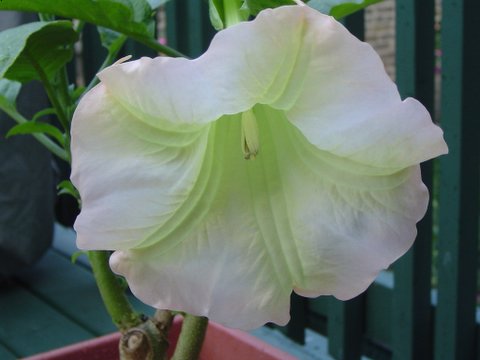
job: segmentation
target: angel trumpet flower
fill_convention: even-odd
[[[408,250],[416,235],[416,224],[427,210],[428,192],[421,180],[419,163],[448,152],[440,128],[433,124],[427,110],[413,98],[402,101],[394,83],[387,77],[380,59],[370,46],[357,40],[340,23],[305,6],[287,6],[261,12],[254,21],[241,23],[217,33],[205,55],[193,60],[159,57],[112,65],[99,74],[101,83],[84,96],[75,113],[72,126],[72,180],[81,193],[83,208],[75,224],[78,248],[115,250],[109,263],[114,271],[126,278],[135,296],[156,308],[178,310],[206,317],[234,328],[251,329],[268,322],[284,324],[289,320],[289,302],[291,291],[309,297],[331,294],[340,299],[349,299],[364,291],[379,273]]]

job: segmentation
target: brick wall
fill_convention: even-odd
[[[391,77],[393,79],[395,79],[395,0],[386,0],[367,8],[365,12],[365,40],[371,44],[380,55],[385,65],[387,72]]]
[[[384,62],[386,70],[391,77],[395,80],[395,0],[384,0],[384,1],[367,8],[365,12],[365,27],[366,31],[365,38],[376,50],[379,54]],[[441,18],[441,0],[435,0],[436,6],[435,27],[439,30]]]

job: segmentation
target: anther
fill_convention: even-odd
[[[259,149],[259,144],[258,127],[255,115],[251,109],[247,111],[242,113],[241,118],[241,144],[243,153],[245,159],[254,159],[258,153]]]

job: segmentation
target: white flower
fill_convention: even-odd
[[[280,324],[288,322],[290,291],[309,297],[331,294],[340,299],[349,299],[364,291],[379,273],[409,249],[416,235],[416,223],[425,213],[429,193],[421,181],[419,163],[448,151],[440,129],[433,124],[425,108],[413,98],[402,101],[395,86],[388,77],[379,58],[370,46],[357,40],[338,22],[307,7],[288,6],[262,11],[254,21],[238,24],[218,33],[207,52],[198,59],[148,58],[112,66],[100,74],[101,83],[83,98],[75,114],[72,127],[73,181],[81,193],[83,208],[76,222],[78,248],[116,250],[110,259],[113,271],[125,276],[134,294],[149,305],[205,316],[231,327],[251,329],[270,321]]]

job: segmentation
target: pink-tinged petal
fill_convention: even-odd
[[[246,161],[240,155],[236,141],[241,126],[235,118],[225,117],[215,123],[216,142],[223,151],[214,155],[218,171],[218,183],[207,214],[188,231],[181,232],[182,241],[174,247],[166,248],[161,241],[146,248],[123,250],[114,253],[110,264],[114,271],[126,277],[135,295],[152,306],[186,311],[199,316],[206,316],[225,325],[245,329],[252,329],[269,321],[284,325],[288,318],[288,303],[292,289],[304,296],[333,295],[341,299],[354,297],[364,290],[381,270],[385,269],[411,246],[416,234],[415,224],[425,213],[429,194],[421,181],[418,165],[391,174],[373,173],[370,167],[353,163],[345,159],[339,161],[329,153],[317,149],[290,123],[282,112],[263,106],[257,106],[254,110],[258,123],[262,148],[256,160]]]
[[[154,126],[158,118],[175,123],[204,123],[213,121],[225,114],[234,114],[247,110],[257,103],[268,104],[275,108],[285,110],[288,117],[305,135],[317,147],[342,157],[348,157],[357,162],[392,169],[407,167],[448,151],[439,128],[434,126],[428,113],[422,105],[410,98],[402,101],[395,86],[386,73],[380,59],[371,46],[356,39],[339,22],[308,7],[286,6],[272,10],[268,9],[260,13],[255,21],[236,25],[217,34],[207,52],[196,60],[164,58],[144,59],[111,67],[101,73],[100,77],[112,94],[137,112],[144,114],[143,118]]]
[[[284,324],[288,319],[289,296],[292,290],[306,296],[332,294],[341,299],[349,299],[364,290],[380,270],[385,269],[411,246],[416,234],[415,224],[425,213],[429,194],[421,181],[418,163],[446,152],[441,130],[433,124],[427,112],[415,99],[402,100],[372,48],[354,38],[338,22],[307,7],[294,6],[262,11],[254,21],[234,26],[217,34],[208,51],[198,59],[143,59],[113,66],[100,73],[102,83],[82,99],[74,117],[72,128],[73,181],[82,196],[82,211],[75,225],[80,248],[117,250],[111,258],[112,269],[125,277],[135,295],[152,306],[203,315],[228,326],[249,329],[270,321]],[[243,153],[256,158],[246,161]]]
[[[82,202],[82,210],[75,223],[78,247],[86,249],[118,249],[141,245],[149,242],[150,234],[156,232],[160,226],[166,231],[175,225],[185,206],[185,202],[194,194],[198,176],[201,172],[204,155],[208,148],[208,126],[190,129],[171,129],[165,130],[150,127],[108,95],[104,85],[100,84],[82,99],[75,113],[72,125],[72,181],[80,191]]]

